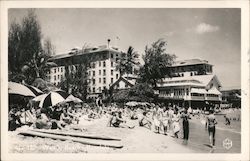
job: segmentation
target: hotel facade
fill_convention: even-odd
[[[59,55],[55,55],[51,60],[57,64],[57,66],[50,69],[50,71],[47,76],[47,80],[56,86],[58,86],[60,82],[65,79],[66,69],[67,65],[70,72],[77,70],[79,64],[86,63],[86,59],[89,64],[87,69],[88,81],[88,98],[95,99],[101,94],[104,89],[108,89],[113,83],[119,79],[120,75],[119,71],[115,69],[120,58],[127,56],[126,54],[120,50],[114,47],[110,47],[109,45],[104,45],[102,46],[94,47],[83,49],[79,49],[75,48],[68,52],[64,54]]]
[[[158,96],[159,101],[162,101],[166,103],[176,104],[176,105],[195,108],[205,107],[208,104],[212,104],[216,106],[220,105],[222,99],[222,95],[220,91],[222,85],[217,77],[213,72],[213,66],[205,60],[195,59],[190,59],[188,60],[178,61],[170,67],[173,74],[171,78],[166,78],[157,84],[157,88],[156,92]]]

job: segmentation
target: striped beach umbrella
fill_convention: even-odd
[[[29,85],[24,85],[27,87],[37,96],[41,95],[42,94],[44,93],[39,89],[33,86]]]
[[[32,97],[36,97],[36,95],[31,89],[26,86],[25,85],[13,82],[8,82],[8,93],[10,94],[23,96]]]
[[[54,90],[56,91],[52,91],[57,93],[60,94],[63,98],[67,99],[66,98],[69,96],[71,95],[66,92],[62,90]]]
[[[44,99],[47,95],[48,94],[44,94],[40,95],[32,99],[32,101],[39,102]]]
[[[43,97],[41,97],[39,105],[39,107],[44,108],[44,107],[55,106],[57,104],[65,101],[65,99],[60,93],[56,92],[52,91],[54,92],[50,92]]]

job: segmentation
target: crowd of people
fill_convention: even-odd
[[[90,105],[85,103],[79,107],[75,107],[70,104],[71,103],[61,104],[52,107],[42,108],[37,107],[33,106],[29,109],[22,108],[15,106],[10,108],[9,115],[9,130],[14,130],[19,127],[23,125],[29,125],[39,129],[60,129],[71,128],[75,130],[84,130],[84,128],[77,128],[79,124],[80,118],[84,117],[84,120],[89,121],[100,118],[105,117],[107,118],[107,126],[117,128],[124,128],[133,129],[137,126],[144,127],[158,134],[168,135],[172,137],[177,139],[181,136],[184,144],[188,144],[189,134],[189,121],[192,117],[192,113],[189,109],[176,106],[167,105],[161,104],[156,105],[152,103],[152,104],[142,106],[137,106],[133,107],[124,105],[117,105],[116,103],[112,103],[108,105],[104,105],[100,100],[94,104]],[[215,145],[215,127],[217,123],[216,119],[214,115],[214,112],[211,108],[208,115],[206,115],[206,127],[208,131],[210,143],[213,148]],[[29,122],[25,121],[24,123],[22,120],[23,114],[29,116]],[[227,118],[225,123],[230,124],[230,120]],[[137,123],[135,124],[130,124],[130,122]],[[182,130],[182,135],[179,134]]]

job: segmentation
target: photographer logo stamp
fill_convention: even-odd
[[[232,147],[233,143],[231,142],[233,141],[228,138],[226,138],[223,142],[223,147],[228,150]]]

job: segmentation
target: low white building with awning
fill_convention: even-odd
[[[212,74],[208,74],[210,75],[202,75],[186,76],[180,77],[166,78],[157,84],[157,89],[159,94],[158,96],[159,100],[175,104],[182,106],[187,106],[191,107],[202,106],[207,102],[214,104],[220,104],[221,100],[221,91],[220,93],[221,84],[216,75]]]

